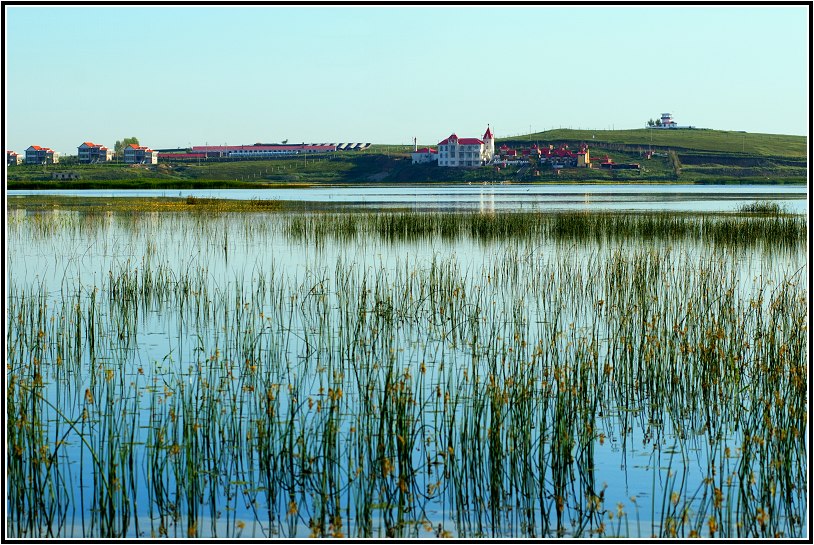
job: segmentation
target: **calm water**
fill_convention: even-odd
[[[189,196],[232,199],[271,199],[352,204],[363,206],[408,208],[418,210],[471,210],[494,211],[567,210],[649,210],[722,212],[735,210],[740,206],[759,200],[771,200],[786,207],[790,212],[804,214],[807,210],[808,187],[800,185],[705,185],[683,184],[674,185],[652,184],[557,184],[547,185],[481,184],[459,185],[413,186],[316,187],[301,189],[231,190],[183,190],[179,191],[157,190],[8,191],[9,196],[28,194],[41,194],[113,197],[162,197]]]
[[[757,352],[715,342],[701,326],[710,317],[751,342],[767,334],[754,312],[777,307],[770,300],[786,282],[794,283],[788,309],[806,299],[806,248],[713,247],[694,240],[562,243],[548,240],[424,239],[392,243],[373,236],[301,240],[286,231],[287,216],[271,214],[201,216],[169,214],[84,216],[70,212],[28,215],[22,209],[8,219],[9,359],[6,379],[19,391],[40,388],[45,401],[19,407],[23,414],[42,412],[36,431],[55,462],[47,472],[10,446],[12,475],[32,483],[9,504],[8,532],[31,537],[45,534],[42,519],[30,530],[15,517],[32,493],[51,498],[39,512],[53,511],[59,537],[78,537],[120,532],[125,536],[307,537],[318,526],[324,534],[430,537],[434,535],[519,537],[565,535],[667,536],[678,519],[684,536],[695,529],[708,536],[711,515],[735,537],[737,516],[761,517],[760,512],[739,513],[739,490],[768,494],[774,526],[789,535],[804,535],[807,497],[796,478],[807,473],[804,441],[784,454],[793,488],[783,501],[771,470],[774,451],[752,452],[744,435],[764,427],[746,377],[739,390],[708,403],[700,376],[719,347],[758,361]],[[334,190],[298,190],[288,193],[192,192],[200,196],[331,199]],[[390,201],[436,203],[448,189],[393,190]],[[713,347],[702,357],[672,351],[653,357],[654,347],[685,334],[691,347]],[[771,331],[790,346],[799,341],[796,328],[780,323]],[[487,191],[498,202],[518,202],[516,192]],[[642,363],[620,376],[627,349]],[[684,377],[647,373],[655,363]],[[463,208],[478,207],[479,190]],[[552,196],[534,187],[540,203]],[[109,493],[110,505],[93,503]],[[94,472],[97,457],[107,465]]]

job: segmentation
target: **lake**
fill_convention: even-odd
[[[432,213],[134,213],[15,210],[7,218],[7,535],[17,537],[524,537],[805,537],[807,529],[808,302],[805,218],[780,216],[620,214],[573,212],[549,187],[528,186],[539,210],[550,196],[562,201],[561,213],[504,212],[519,207],[517,188],[489,188],[496,213],[480,214],[482,188],[468,190],[459,200],[440,188],[378,189],[355,195],[356,203],[404,202],[438,209]],[[334,189],[253,193],[247,198],[333,199]],[[618,195],[592,185],[593,198],[610,206]],[[647,190],[636,186],[632,202],[647,203]],[[667,206],[669,193],[657,192],[655,208]],[[783,196],[796,203],[799,187]],[[678,203],[696,202],[676,191]]]
[[[394,207],[427,210],[530,211],[537,210],[649,210],[727,212],[757,200],[771,200],[787,208],[790,212],[804,214],[807,209],[807,187],[803,185],[713,185],[679,184],[555,184],[535,185],[513,184],[455,184],[457,185],[325,187],[286,189],[230,190],[75,190],[9,191],[7,195],[68,195],[92,197],[188,197],[239,199],[272,199],[317,202],[328,202],[390,208]]]

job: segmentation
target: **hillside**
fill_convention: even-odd
[[[652,147],[656,149],[672,149],[678,151],[701,151],[764,156],[769,157],[805,158],[807,154],[806,136],[752,133],[703,129],[639,129],[608,131],[557,129],[511,138],[496,138],[499,144],[515,142],[524,144],[536,142],[585,142],[592,146],[599,146],[603,144],[621,144],[631,146]]]
[[[387,183],[442,183],[499,181],[516,182],[759,183],[801,183],[807,180],[806,137],[705,130],[657,130],[583,131],[561,129],[497,140],[497,146],[507,144],[513,148],[566,144],[573,148],[584,142],[589,145],[592,160],[596,162],[607,156],[617,163],[639,163],[641,170],[623,171],[600,169],[562,169],[558,174],[547,166],[465,169],[440,168],[434,165],[411,165],[410,146],[375,145],[363,152],[341,152],[305,158],[282,157],[268,160],[207,161],[134,167],[120,164],[77,165],[68,161],[46,166],[20,165],[7,168],[6,188],[10,189],[73,188],[201,188],[331,184]],[[80,177],[75,181],[52,181],[52,172],[72,172]]]

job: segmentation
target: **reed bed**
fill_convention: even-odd
[[[7,535],[14,537],[592,537],[803,537],[807,527],[808,309],[807,270],[792,260],[753,258],[743,231],[758,233],[752,218],[697,219],[584,217],[431,215],[347,215],[280,218],[277,222],[186,219],[163,240],[167,219],[125,216],[71,217],[57,228],[21,222],[8,230],[16,252],[36,238],[37,248],[68,247],[68,264],[80,248],[111,257],[104,275],[63,274],[55,284],[12,273],[7,296]],[[318,239],[402,241],[414,236],[445,240],[503,241],[475,264],[447,251],[415,256],[400,250],[387,262],[367,259],[347,243],[330,263],[319,253],[294,268],[283,258],[253,263],[245,257],[278,236],[306,245]],[[763,242],[800,252],[795,222],[763,236]],[[217,271],[214,255],[224,263],[242,262],[229,277]],[[681,243],[698,236],[709,237],[713,244]],[[661,235],[670,244],[652,244]]]
[[[552,213],[508,213],[490,214],[468,213],[446,213],[424,214],[406,212],[402,213],[354,214],[317,214],[292,216],[284,227],[285,232],[293,238],[306,242],[327,237],[342,240],[360,236],[377,236],[389,241],[412,240],[429,237],[456,239],[468,237],[478,240],[547,239],[578,241],[582,240],[621,241],[631,237],[649,240],[672,240],[687,239],[727,245],[751,245],[763,243],[794,245],[805,241],[807,225],[803,217],[792,215],[750,215],[742,214],[722,215],[696,214],[678,215],[658,213],[629,214],[568,212]]]

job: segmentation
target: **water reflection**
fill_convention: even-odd
[[[243,190],[92,190],[70,191],[51,190],[33,191],[9,191],[7,195],[69,195],[89,197],[188,197],[239,199],[272,199],[321,203],[342,203],[361,207],[398,208],[408,207],[417,210],[479,210],[485,201],[493,204],[490,209],[508,211],[554,210],[652,210],[721,212],[737,210],[740,206],[759,200],[771,200],[786,207],[792,213],[804,214],[807,210],[808,187],[803,185],[771,185],[619,184],[529,184],[439,185],[428,186],[392,186],[325,187]]]
[[[806,260],[803,244],[715,244],[694,238],[473,236],[440,221],[437,234],[388,237],[365,231],[354,216],[328,216],[324,222],[279,214],[137,215],[63,213],[12,217],[8,224],[9,314],[9,532],[14,536],[41,537],[51,525],[59,537],[112,536],[246,537],[360,536],[542,537],[547,536],[801,536],[807,526],[806,449],[799,426],[806,414]],[[764,498],[772,502],[773,516],[765,519]]]

